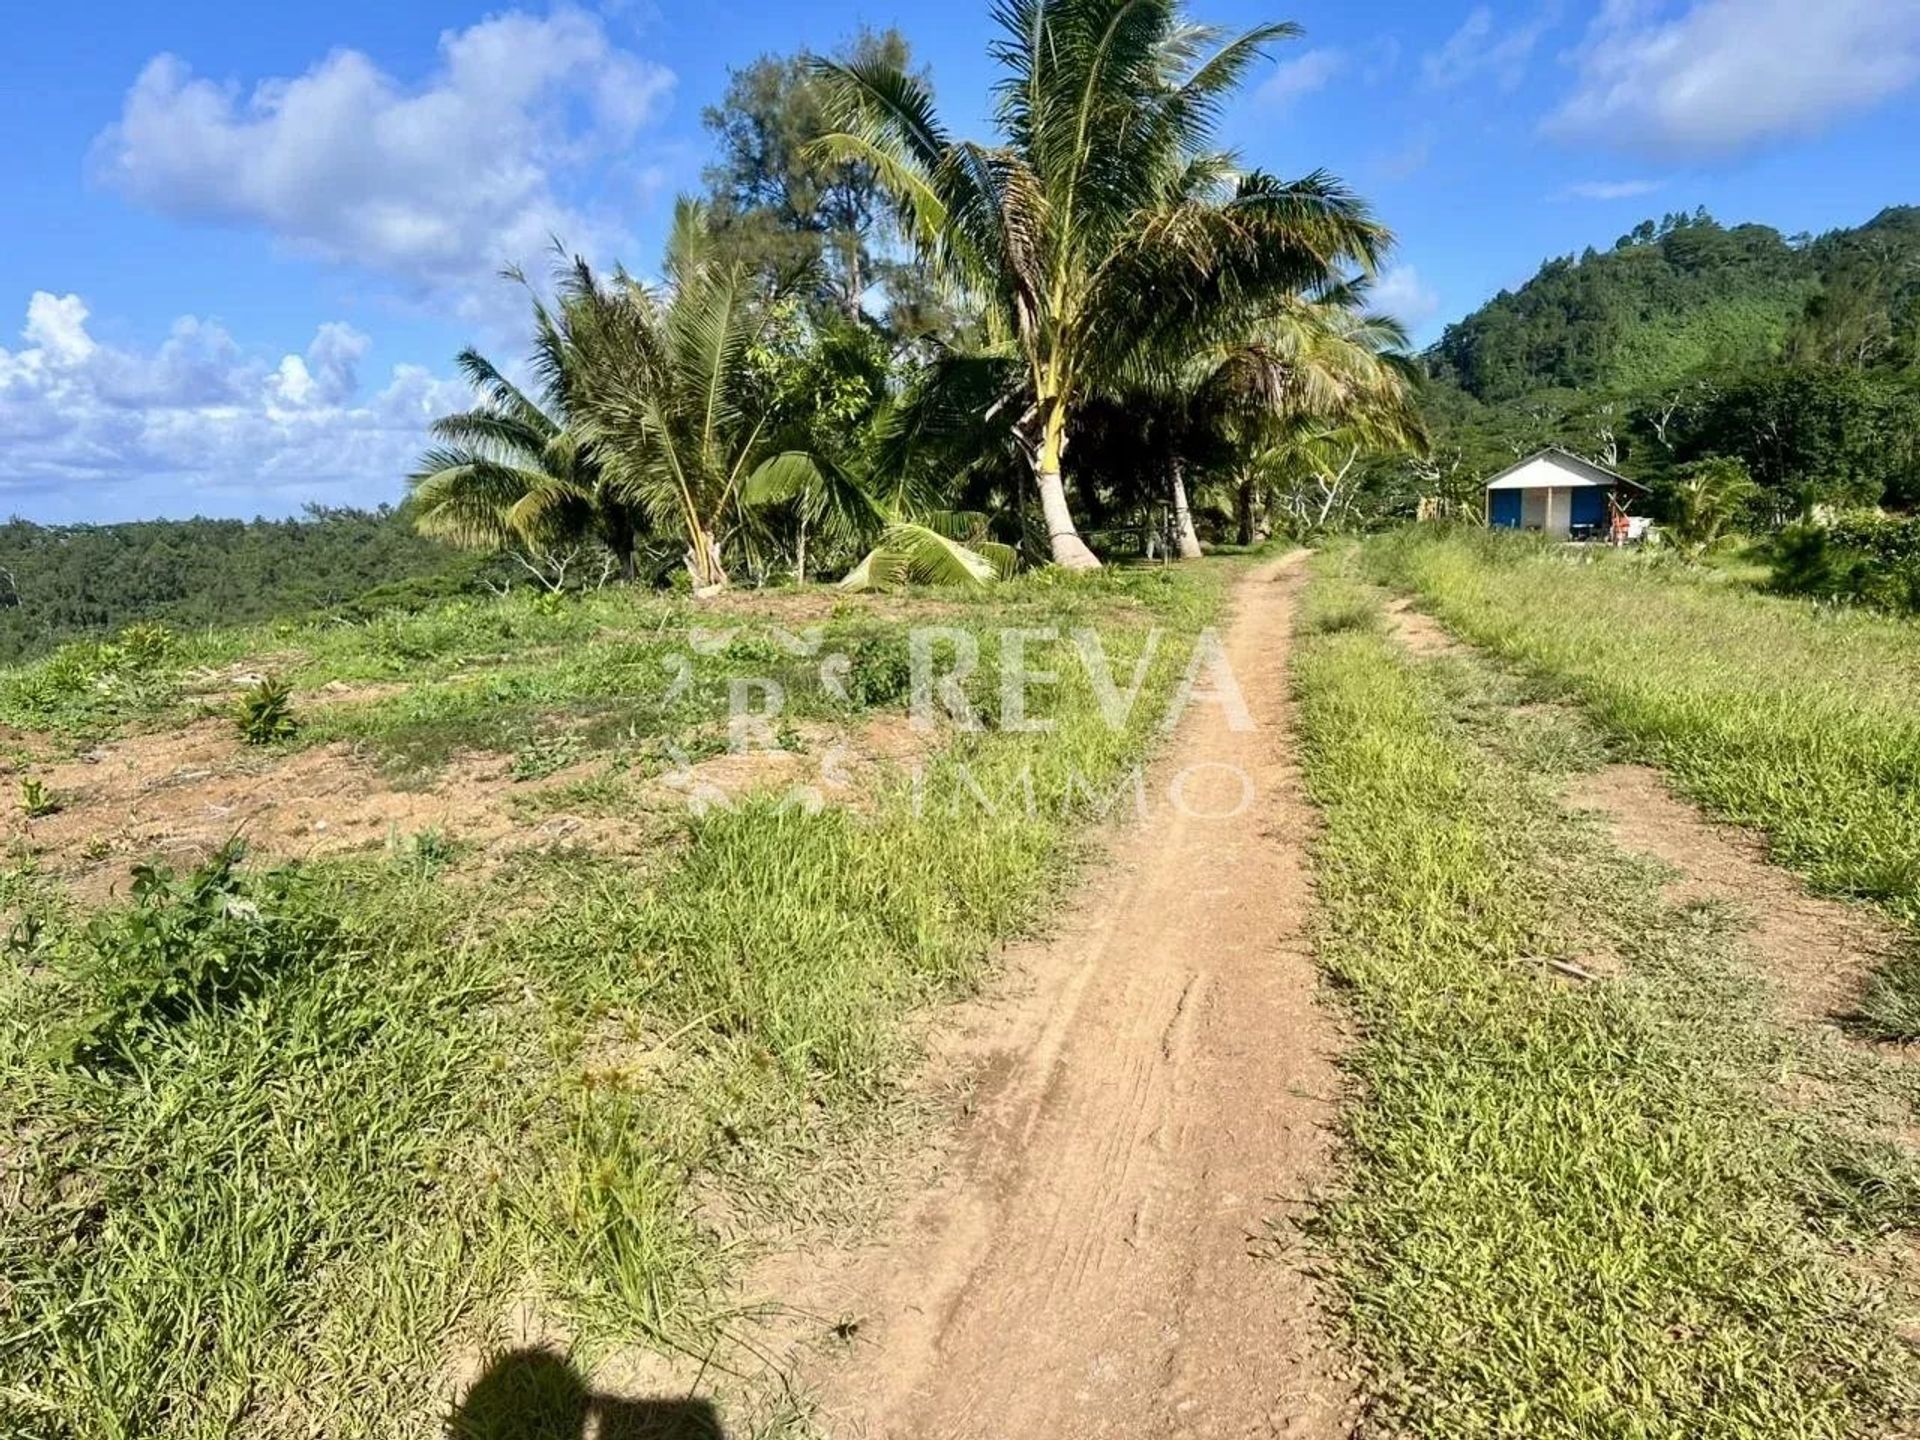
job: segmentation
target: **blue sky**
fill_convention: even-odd
[[[986,0],[887,6],[864,0],[694,5],[675,0],[518,7],[352,0],[303,7],[93,0],[38,8],[1,88],[0,509],[43,521],[295,512],[303,504],[396,501],[429,416],[464,403],[449,357],[469,340],[511,357],[521,305],[495,274],[506,261],[540,261],[546,236],[647,269],[677,190],[695,187],[708,150],[699,117],[734,67],[764,52],[831,47],[860,24],[899,26],[931,67],[950,124],[985,130]],[[1304,0],[1279,13],[1249,0],[1195,0],[1197,17],[1233,26],[1286,17],[1305,25],[1227,117],[1225,138],[1251,163],[1287,175],[1325,165],[1360,188],[1401,238],[1381,291],[1425,339],[1552,255],[1608,243],[1642,217],[1704,204],[1719,217],[1811,231],[1862,221],[1886,204],[1920,201],[1920,4],[1913,0],[1402,0],[1366,5]]]

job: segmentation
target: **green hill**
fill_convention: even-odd
[[[1425,356],[1427,413],[1446,467],[1470,478],[1543,444],[1559,444],[1654,482],[1691,460],[1718,454],[1741,458],[1766,493],[1761,517],[1777,521],[1819,503],[1912,506],[1920,496],[1920,206],[1888,207],[1863,226],[1792,238],[1762,224],[1724,226],[1702,211],[1643,222],[1608,249],[1550,260],[1519,290],[1501,293],[1447,330]]]
[[[1861,227],[1790,239],[1762,224],[1723,226],[1703,212],[1645,221],[1606,250],[1552,259],[1519,291],[1502,293],[1448,329],[1428,354],[1430,373],[1485,402],[1498,404],[1546,388],[1595,388],[1632,393],[1658,387],[1702,370],[1788,359],[1841,362],[1864,358],[1867,363],[1915,359],[1916,329],[1920,329],[1920,206],[1890,207]]]

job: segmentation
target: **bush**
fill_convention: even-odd
[[[245,844],[235,836],[185,879],[152,864],[135,867],[131,905],[99,914],[57,953],[55,962],[75,980],[92,1007],[61,1034],[59,1052],[68,1063],[96,1066],[130,1064],[172,1026],[197,1015],[236,1007],[261,992],[276,975],[332,951],[338,928],[327,914],[297,903],[287,871],[252,878],[239,870]]]
[[[1804,524],[1785,529],[1774,544],[1774,588],[1783,592],[1867,605],[1898,613],[1920,613],[1920,517],[1892,518],[1873,512],[1854,512],[1826,524]]]
[[[1671,539],[1687,553],[1696,557],[1711,547],[1759,492],[1744,462],[1730,456],[1711,456],[1680,467],[1655,493]]]

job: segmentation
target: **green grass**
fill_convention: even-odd
[[[1339,557],[1319,561],[1295,666],[1307,785],[1325,820],[1315,847],[1319,957],[1356,1025],[1341,1193],[1321,1221],[1343,1317],[1381,1422],[1409,1433],[1453,1437],[1805,1437],[1884,1433],[1912,1414],[1917,1366],[1861,1253],[1885,1233],[1914,1221],[1920,1190],[1906,1154],[1823,1113],[1782,1108],[1774,1086],[1808,1059],[1770,1019],[1764,985],[1739,967],[1726,914],[1661,903],[1655,878],[1557,805],[1555,782],[1605,749],[1566,742],[1578,714],[1554,716],[1562,740],[1541,747],[1501,720],[1525,694],[1509,676],[1466,660],[1410,661],[1370,618],[1377,596],[1339,573]],[[1547,967],[1554,959],[1609,977],[1575,985]]]
[[[941,614],[944,624],[1097,623],[1118,666],[1140,651],[1153,624],[1169,629],[1130,728],[1110,732],[1076,666],[1044,704],[1055,734],[962,733],[937,756],[922,786],[881,777],[859,807],[806,813],[769,797],[683,821],[645,864],[563,853],[474,873],[445,834],[394,838],[389,855],[149,880],[135,901],[88,916],[29,866],[0,875],[0,897],[15,920],[0,979],[0,1432],[25,1437],[415,1436],[435,1431],[435,1382],[452,1355],[497,1342],[516,1303],[562,1329],[584,1366],[627,1344],[705,1349],[728,1324],[729,1280],[742,1258],[860,1182],[861,1139],[899,1109],[915,1013],[976,983],[996,942],[1042,919],[1069,876],[1089,818],[1076,776],[1107,787],[1146,751],[1193,632],[1216,613],[1231,566],[1025,582]],[[574,615],[511,603],[499,618],[462,612],[425,666],[431,675],[459,646],[537,644]],[[611,596],[583,607],[595,626],[629,611],[668,631],[711,622],[685,603]],[[559,726],[595,677],[574,658],[538,661],[565,678],[529,710]],[[903,641],[902,620],[874,607],[855,618],[874,653]],[[232,636],[181,643],[158,678],[184,675],[180,654],[254,653]],[[99,692],[88,722],[126,725],[158,713]],[[854,706],[899,706],[886,665]],[[582,799],[616,805],[615,770],[580,782]],[[954,809],[971,785],[1001,804]],[[728,1399],[750,1406],[749,1387],[720,1377]],[[316,631],[302,645],[347,645]]]
[[[1414,590],[1448,627],[1581,705],[1626,753],[1662,767],[1710,814],[1767,832],[1773,858],[1799,872],[1823,893],[1874,900],[1909,929],[1920,925],[1920,627],[1908,622],[1757,594],[1743,584],[1615,554],[1574,555],[1520,540],[1467,532],[1408,531],[1371,542],[1365,552],[1372,575]],[[1889,1037],[1920,1037],[1920,963],[1909,957],[1886,968],[1864,1007],[1864,1021]]]
[[[1092,588],[1036,572],[990,589],[863,597],[812,591],[818,602],[789,617],[781,602],[794,597],[742,595],[726,608],[702,606],[649,591],[617,589],[564,598],[519,591],[491,601],[455,600],[422,612],[362,621],[315,620],[177,636],[157,626],[134,626],[112,641],[74,643],[32,663],[0,671],[0,721],[68,750],[230,709],[232,674],[266,672],[294,687],[301,746],[348,740],[379,760],[390,772],[425,780],[463,749],[515,754],[551,741],[557,726],[581,732],[588,750],[629,748],[668,736],[684,744],[689,728],[726,713],[727,690],[735,679],[769,677],[783,684],[789,716],[837,718],[854,711],[897,706],[907,692],[907,623],[968,627],[1122,625],[1181,608],[1192,586],[1161,567],[1114,570]],[[837,652],[850,660],[844,699],[821,682],[820,660]],[[392,686],[371,698],[331,700],[325,686]],[[994,685],[989,649],[974,686],[983,697]],[[795,653],[794,640],[813,643],[813,653]]]

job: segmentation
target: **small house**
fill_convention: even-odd
[[[1568,539],[1607,539],[1625,527],[1623,518],[1634,496],[1645,493],[1646,487],[1562,449],[1548,447],[1490,478],[1486,487],[1486,516],[1489,527],[1532,531]]]

